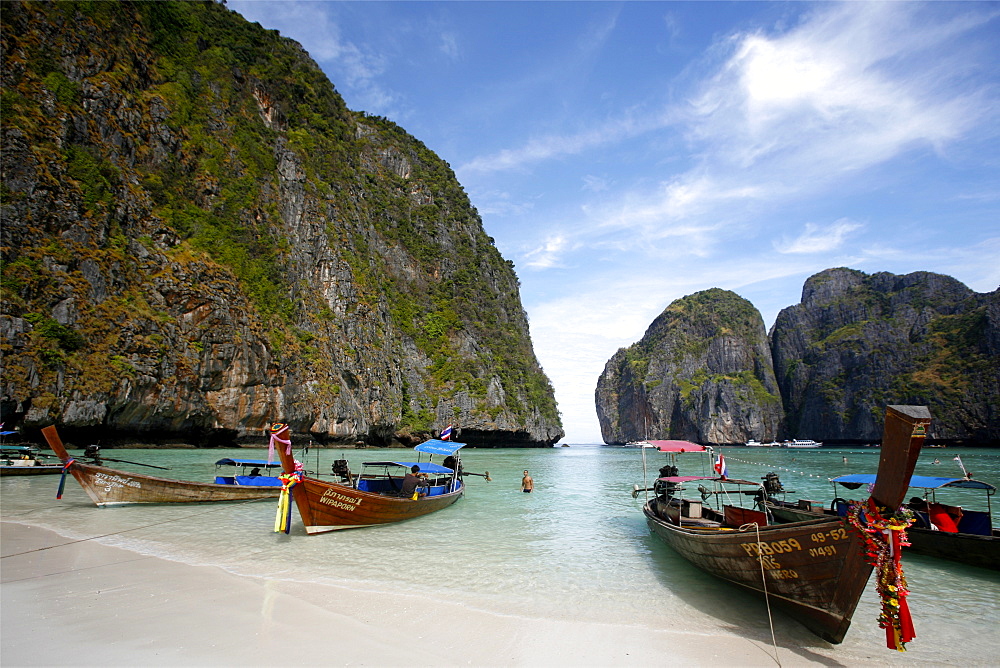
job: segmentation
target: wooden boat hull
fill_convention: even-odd
[[[74,462],[69,471],[97,506],[102,507],[133,504],[244,501],[278,497],[281,488],[274,486],[249,486],[206,483],[168,479],[92,465]]]
[[[651,500],[643,509],[649,528],[661,539],[699,569],[752,591],[764,594],[824,640],[833,643],[841,643],[848,629],[855,609],[872,569],[863,559],[858,538],[840,519],[816,518],[792,525],[772,525],[744,531],[679,527],[658,517]]]
[[[207,483],[169,479],[125,471],[73,461],[68,470],[98,507],[133,504],[244,501],[278,497],[282,488],[274,486],[250,486]],[[43,434],[55,453],[65,462],[71,459],[53,426],[42,429]]]
[[[358,490],[351,487],[308,478],[293,487],[292,494],[308,534],[316,534],[343,529],[367,527],[398,522],[426,515],[450,506],[461,498],[464,492],[464,484],[456,492],[415,500],[405,498],[386,496]]]
[[[805,626],[830,643],[841,643],[851,623],[851,619],[873,569],[864,556],[863,537],[840,517],[819,517],[803,522],[765,526],[765,514],[727,506],[723,522],[680,518],[686,501],[655,498],[643,505],[643,511],[651,530],[684,558],[705,572],[766,596],[788,611]],[[891,406],[887,409],[878,476],[868,502],[887,514],[901,505],[930,423],[930,414],[926,407]]]
[[[342,529],[359,528],[389,524],[416,518],[442,510],[459,500],[464,493],[464,482],[460,479],[455,482],[456,490],[447,493],[424,496],[417,499],[381,494],[357,489],[349,485],[329,482],[307,477],[303,477],[290,491],[308,534],[313,535]],[[272,426],[272,439],[279,444],[277,448],[285,474],[290,475],[295,473],[295,461],[290,449],[289,426],[280,423]]]
[[[992,536],[946,532],[917,527],[911,527],[906,531],[910,546],[904,546],[904,550],[912,553],[939,558],[979,567],[1000,570],[1000,535],[995,529]],[[813,511],[770,504],[768,509],[779,522],[799,522],[833,515],[827,511]]]

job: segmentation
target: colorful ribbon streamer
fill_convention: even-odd
[[[64,491],[66,476],[69,469],[76,460],[73,458],[69,458],[64,464],[62,469],[56,497],[57,501],[61,499]]]
[[[909,509],[902,507],[894,514],[888,517],[882,515],[870,497],[867,504],[852,502],[847,513],[848,522],[862,538],[866,560],[875,568],[877,578],[876,587],[882,601],[882,610],[879,617],[879,627],[885,629],[887,648],[905,651],[905,644],[915,638],[915,631],[906,598],[909,593],[900,558],[903,545],[908,547],[906,529],[915,522],[915,516]]]
[[[293,494],[293,488],[301,481],[301,477],[299,473],[294,473],[290,474],[284,473],[278,476],[282,483],[282,489],[280,493],[275,519],[274,532],[283,532],[287,535],[290,531],[291,519],[291,513]]]
[[[286,446],[286,454],[292,455],[291,443],[291,439],[283,439],[276,435],[286,427],[280,423],[276,423],[271,426],[272,432],[270,437],[268,455],[268,463],[273,462],[275,451],[275,443],[279,443]]]

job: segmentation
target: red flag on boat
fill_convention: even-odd
[[[450,425],[443,430],[442,431],[440,436],[440,440],[445,440],[445,441],[449,440],[452,434],[452,425]]]
[[[723,479],[727,478],[727,468],[722,454],[719,454],[716,459],[714,465],[714,469],[717,474]]]

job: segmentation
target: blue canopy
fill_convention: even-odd
[[[909,483],[909,487],[928,489],[937,489],[946,487],[972,489],[986,489],[991,493],[996,491],[996,486],[980,481],[963,478],[950,478],[912,475]],[[853,489],[865,484],[875,484],[876,474],[851,474],[833,478],[832,481]]]
[[[241,466],[262,466],[268,468],[276,468],[281,467],[281,463],[276,461],[270,462],[263,460],[242,459],[228,458],[219,459],[215,464],[218,466],[224,465]]]
[[[392,465],[404,467],[409,470],[415,465],[419,467],[421,473],[441,474],[448,475],[454,473],[453,469],[447,468],[443,466],[429,462],[408,462],[386,461],[376,461],[374,462],[364,462],[363,466],[392,466]]]
[[[466,444],[450,441],[446,441],[438,439],[432,439],[420,444],[414,448],[415,451],[442,455],[451,455]]]
[[[0,436],[4,436],[19,433],[16,431],[0,431]]]

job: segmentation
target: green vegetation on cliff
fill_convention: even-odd
[[[134,381],[167,377],[186,385],[179,397],[245,379],[224,377],[220,359],[247,365],[255,388],[293,380],[302,387],[282,393],[286,411],[301,414],[302,425],[351,419],[377,433],[426,434],[444,419],[479,429],[531,433],[548,442],[561,431],[552,388],[535,359],[512,265],[501,257],[448,164],[390,120],[349,110],[331,83],[298,44],[246,21],[216,2],[27,2],[5,4],[3,42],[4,219],[2,293],[4,315],[26,318],[31,330],[1,344],[11,366],[5,392],[37,407],[82,400],[115,405]],[[215,414],[191,418],[200,423],[219,422]],[[36,374],[33,391],[23,379]]]

